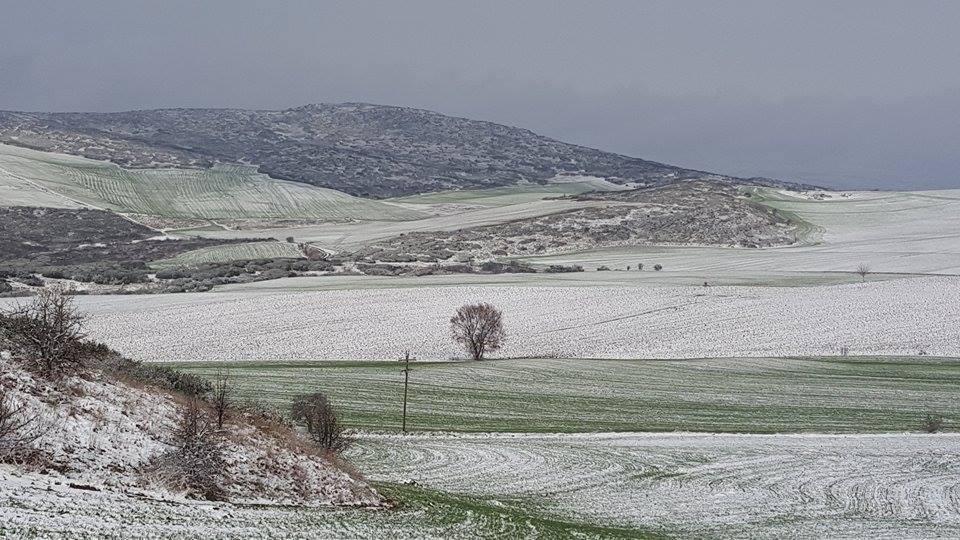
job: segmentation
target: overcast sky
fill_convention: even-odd
[[[4,0],[0,8],[0,109],[58,111],[107,111],[163,107],[285,108],[312,102],[362,101],[420,107],[451,114],[521,126],[561,140],[688,167],[744,176],[760,175],[851,187],[960,187],[960,1],[692,1],[474,2],[401,0],[385,2],[134,1],[58,2]]]

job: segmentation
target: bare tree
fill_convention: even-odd
[[[336,414],[328,399],[323,393],[318,392],[311,394],[298,396],[293,402],[291,408],[292,418],[296,421],[304,424],[312,440],[325,451],[340,452],[348,448],[352,441],[344,433],[344,427],[340,424]]]
[[[84,354],[83,342],[85,335],[82,330],[84,318],[75,307],[72,297],[58,286],[41,289],[30,305],[16,307],[9,311],[0,313],[0,343],[27,362],[27,366],[47,377],[59,376],[82,367]]]
[[[218,370],[215,376],[212,386],[212,392],[210,397],[211,403],[215,417],[217,429],[222,429],[224,420],[227,412],[231,405],[229,396],[231,383],[229,370]]]
[[[864,263],[860,263],[857,267],[855,271],[861,277],[863,282],[865,282],[865,278],[871,271],[870,267]]]
[[[202,401],[196,397],[190,397],[184,407],[174,433],[174,450],[163,455],[158,464],[157,471],[165,484],[176,489],[189,489],[209,499],[222,499],[223,490],[221,484],[225,462],[222,434],[215,426]]]
[[[502,312],[490,304],[486,303],[461,306],[450,320],[453,340],[463,347],[473,360],[483,360],[486,353],[500,349],[505,338]]]
[[[29,413],[25,405],[14,400],[2,386],[0,386],[0,463],[15,462],[28,457],[32,452],[32,444],[46,433],[47,427],[38,415]]]

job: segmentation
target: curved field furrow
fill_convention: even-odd
[[[364,436],[350,455],[372,478],[397,482],[408,481],[453,492],[528,505],[561,518],[667,530],[706,536],[863,536],[866,530],[884,536],[960,535],[960,435],[797,436],[671,435],[620,434],[523,436],[478,434],[467,436]]]

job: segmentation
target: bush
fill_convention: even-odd
[[[56,378],[76,371],[83,367],[85,356],[89,351],[83,344],[85,336],[81,330],[84,318],[76,309],[70,296],[64,293],[63,288],[47,288],[40,291],[31,304],[17,307],[7,312],[0,312],[0,346],[11,351],[14,357],[24,362],[29,369],[49,378]]]
[[[150,364],[146,364],[124,359],[124,365],[120,368],[121,372],[130,376],[139,381],[157,386],[165,389],[177,391],[186,395],[201,397],[210,394],[214,387],[209,380],[198,376],[180,371],[170,367]]]
[[[537,271],[533,267],[525,263],[513,261],[502,263],[494,261],[485,261],[479,265],[480,272],[497,274],[504,273],[534,273]]]
[[[225,463],[222,437],[199,399],[194,398],[189,400],[183,409],[174,434],[175,449],[161,456],[156,469],[164,484],[171,488],[187,490],[210,500],[219,500],[223,498],[223,491],[221,484]]]
[[[942,430],[944,426],[944,420],[943,416],[930,413],[925,415],[925,416],[921,424],[922,431],[929,433],[936,433]]]
[[[662,265],[658,263],[659,264],[655,264],[653,268],[654,268],[655,271],[660,271],[664,268],[663,267]]]
[[[48,429],[37,415],[28,413],[24,404],[17,402],[9,395],[4,387],[0,386],[0,463],[18,463],[29,459],[34,452],[33,442],[40,438]]]
[[[581,272],[585,271],[581,265],[573,265],[569,266],[561,265],[551,265],[544,271],[547,273],[562,273]]]
[[[333,408],[324,394],[318,392],[312,394],[297,396],[291,406],[291,415],[294,421],[304,424],[311,439],[321,448],[327,451],[339,453],[349,447],[352,441],[344,435],[344,427],[340,424]]]
[[[600,265],[602,266],[598,266],[596,270],[599,271],[610,271],[610,269],[609,267],[605,265]]]

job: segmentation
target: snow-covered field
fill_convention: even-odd
[[[593,358],[678,358],[813,355],[837,355],[844,346],[852,355],[915,355],[960,356],[960,277],[937,277],[814,287],[444,287],[261,294],[239,292],[150,296],[78,297],[79,306],[91,315],[87,327],[91,336],[139,360],[155,361],[308,360],[392,360],[407,349],[422,359],[448,359],[461,353],[451,343],[447,321],[457,307],[467,302],[487,301],[503,309],[509,338],[499,357],[546,356]]]
[[[652,527],[684,536],[729,537],[954,537],[960,534],[960,436],[901,434],[838,436],[810,435],[782,436],[656,434],[528,435],[479,435],[367,436],[351,455],[372,479],[400,482],[413,481],[425,486],[500,500],[505,507],[522,505],[562,517],[612,525]]]
[[[576,435],[364,435],[349,455],[371,480],[401,483],[415,481],[419,488],[440,490],[439,498],[414,498],[394,511],[329,510],[237,505],[131,496],[114,492],[86,490],[44,475],[11,473],[0,468],[0,535],[54,537],[140,537],[377,538],[627,537],[645,532],[680,537],[741,538],[915,538],[960,536],[960,435],[899,434],[836,436],[815,435],[771,436],[612,433]],[[566,523],[600,524],[623,529],[560,535],[545,530],[544,518]]]

